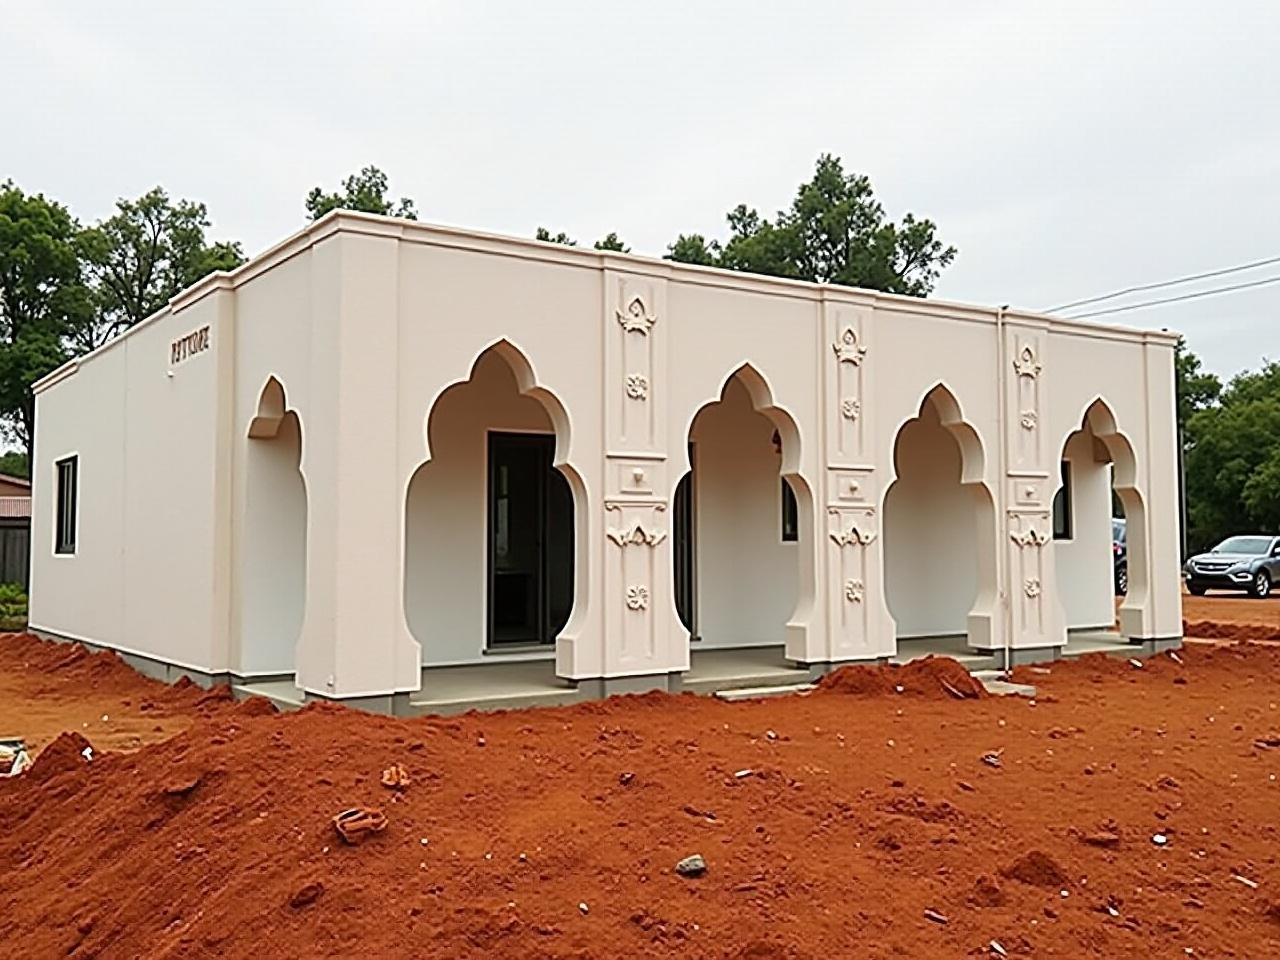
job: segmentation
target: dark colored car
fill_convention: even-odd
[[[1119,518],[1113,518],[1112,522],[1113,534],[1113,561],[1114,587],[1117,597],[1127,594],[1127,547],[1126,520]]]
[[[1265,598],[1270,595],[1273,584],[1280,579],[1280,537],[1252,535],[1229,537],[1207,553],[1191,557],[1185,565],[1184,572],[1188,589],[1193,595],[1202,595],[1209,589],[1243,590],[1254,598]]]

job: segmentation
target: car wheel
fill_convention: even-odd
[[[1259,599],[1264,599],[1270,595],[1272,585],[1270,576],[1268,572],[1264,570],[1259,570],[1254,576],[1249,589],[1250,596]]]
[[[1192,595],[1199,596],[1204,596],[1208,589],[1204,586],[1199,584],[1189,583],[1188,586],[1188,590]]]
[[[1127,594],[1128,583],[1127,574],[1127,564],[1121,564],[1116,568],[1115,575],[1115,591],[1118,596],[1122,596]]]

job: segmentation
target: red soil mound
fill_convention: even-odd
[[[27,958],[219,957],[538,958],[688,957],[697,960],[804,960],[851,957],[888,960],[999,956],[1047,957],[1267,957],[1280,955],[1280,926],[1270,913],[1280,882],[1275,846],[1280,748],[1267,745],[1280,725],[1280,679],[1275,648],[1241,645],[1152,658],[1139,670],[1120,660],[1056,664],[1036,677],[1048,696],[957,701],[938,681],[954,675],[942,661],[829,680],[824,694],[727,704],[710,698],[642,696],[556,709],[411,720],[369,716],[328,705],[277,715],[188,691],[192,726],[180,735],[129,754],[105,753],[84,764],[71,737],[46,758],[55,774],[0,781],[0,953]],[[334,830],[334,815],[359,806],[381,809],[387,826],[347,845]],[[701,877],[680,876],[674,865],[696,852],[709,866]],[[406,772],[402,789],[389,790],[380,779],[396,763]],[[1124,842],[1089,843],[1104,829]],[[861,696],[835,695],[850,683]]]
[[[34,781],[42,782],[64,773],[77,772],[89,764],[93,755],[92,745],[85,737],[75,732],[65,732],[52,741],[38,756],[37,760],[26,775]]]
[[[858,695],[881,695],[893,693],[917,697],[979,699],[987,697],[986,689],[961,665],[951,658],[928,656],[903,665],[875,666],[856,665],[839,668],[821,679],[818,685],[819,692]]]
[[[1183,622],[1184,636],[1196,638],[1280,643],[1280,626],[1254,623],[1240,623],[1203,621]]]

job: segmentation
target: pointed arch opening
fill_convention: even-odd
[[[886,598],[898,640],[942,641],[979,650],[993,650],[998,644],[996,619],[997,581],[995,500],[985,480],[985,455],[980,436],[964,417],[958,402],[947,386],[937,384],[924,395],[916,415],[904,423],[896,434],[893,452],[894,476],[884,500],[884,550]]]
[[[518,653],[532,658],[551,659],[557,639],[575,634],[585,579],[585,485],[568,461],[569,421],[562,403],[538,382],[529,360],[511,341],[500,340],[479,353],[466,379],[451,384],[435,398],[424,421],[423,438],[426,458],[409,479],[405,499],[404,604],[408,628],[420,645],[424,667],[479,663],[492,652]]]
[[[1095,398],[1085,410],[1078,428],[1070,433],[1061,446],[1059,483],[1053,501],[1053,546],[1058,590],[1068,632],[1118,631],[1125,636],[1140,636],[1142,611],[1149,591],[1145,501],[1138,487],[1137,459],[1132,443],[1118,427],[1114,412],[1102,398]]]
[[[800,472],[800,434],[794,418],[775,402],[765,378],[748,363],[727,376],[716,399],[699,408],[687,430],[689,469],[680,479],[674,493],[673,553],[677,614],[689,633],[693,651],[750,647],[775,647],[779,663],[790,638],[804,636],[814,604],[814,503],[811,488]]]
[[[262,677],[294,674],[296,666],[296,648],[301,631],[305,607],[308,496],[301,468],[303,443],[302,423],[296,411],[289,408],[283,383],[270,376],[260,393],[258,404],[245,432],[245,497],[241,543],[239,672],[244,676]]]

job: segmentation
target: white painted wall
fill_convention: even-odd
[[[433,458],[415,473],[409,485],[406,507],[405,607],[409,628],[422,647],[423,665],[440,665],[481,661],[486,642],[487,610],[487,431],[554,433],[549,419],[537,400],[519,395],[512,371],[499,356],[487,352],[478,362],[471,380],[446,391],[436,404],[429,423]]]
[[[964,634],[977,589],[978,547],[978,517],[971,492],[961,485],[961,450],[952,435],[940,425],[937,410],[927,402],[920,417],[902,426],[895,448],[895,466],[897,477],[887,493],[884,525],[887,602],[896,622],[898,638]]]
[[[31,625],[205,671],[227,669],[227,631],[215,629],[221,595],[214,582],[224,560],[215,546],[215,497],[222,475],[215,463],[219,399],[216,371],[226,326],[219,319],[214,298],[178,316],[164,316],[81,364],[56,390],[39,395],[34,473]],[[54,463],[72,451],[80,454],[79,526],[75,556],[53,554]],[[175,365],[170,362],[170,342],[208,324],[211,328],[210,348]]]
[[[704,408],[696,418],[690,435],[695,445],[695,467],[698,630],[700,638],[696,649],[782,643],[787,622],[796,607],[800,542],[782,542],[780,457],[772,441],[774,428],[768,419],[754,410],[744,385],[735,378],[726,387],[723,400]],[[809,531],[801,531],[801,537],[808,542]]]
[[[240,576],[242,604],[240,672],[244,675],[294,673],[296,647],[304,616],[307,508],[305,483],[300,472],[301,436],[297,414],[291,412],[282,417],[276,437],[250,439],[244,446],[247,478],[244,506],[245,524],[241,555],[244,564]]]
[[[1057,572],[1057,584],[1064,610],[1068,629],[1085,628],[1111,628],[1115,619],[1111,518],[1111,470],[1109,462],[1098,462],[1094,455],[1095,440],[1088,429],[1074,433],[1066,445],[1063,458],[1068,461],[1072,488],[1072,536],[1070,540],[1054,540],[1052,544]]]
[[[962,558],[903,554],[922,534],[898,531],[897,492],[886,502],[898,432],[934,386],[945,385],[977,451],[970,478],[994,497],[977,536],[963,536],[959,510],[939,510],[927,533],[950,543],[985,541],[978,614],[992,643],[1034,647],[1061,644],[1065,627],[1055,547],[1042,545],[1061,447],[1088,411],[1101,439],[1121,451],[1130,501],[1131,590],[1120,616],[1132,637],[1177,637],[1180,623],[1171,335],[740,274],[343,212],[316,222],[234,272],[202,280],[153,319],[38,385],[32,611],[37,626],[219,672],[253,663],[256,640],[238,633],[240,613],[254,608],[245,580],[251,509],[247,426],[267,377],[278,377],[302,426],[301,474],[307,489],[306,609],[298,647],[298,678],[308,690],[335,696],[383,695],[416,688],[421,663],[475,657],[484,636],[481,438],[443,500],[474,496],[474,515],[437,505],[410,478],[428,458],[427,421],[436,401],[491,346],[508,360],[528,411],[499,426],[556,425],[558,458],[577,503],[574,614],[556,644],[556,671],[568,678],[667,673],[685,668],[689,650],[671,598],[670,505],[693,419],[737,370],[754,406],[788,437],[784,466],[811,499],[798,548],[779,543],[778,463],[740,462],[701,486],[722,494],[702,508],[704,523],[733,502],[733,548],[702,531],[703,632],[711,643],[776,640],[781,622],[789,657],[811,663],[882,656],[894,651],[886,579],[902,583],[901,569],[929,566],[930,604],[918,611],[893,600],[903,633],[956,628]],[[52,557],[53,460],[74,449],[82,452],[81,551],[72,559]],[[208,322],[213,348],[169,371],[168,344]],[[730,569],[743,579],[744,557],[774,590],[728,586]],[[427,541],[463,542],[459,517],[475,529],[462,553],[426,550]],[[1110,578],[1109,554],[1093,573]],[[411,590],[421,578],[446,587]],[[422,653],[415,635],[442,652]]]

